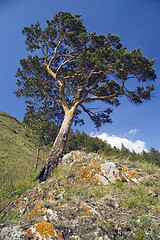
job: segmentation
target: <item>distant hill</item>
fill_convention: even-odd
[[[29,136],[27,132],[20,122],[15,118],[5,113],[0,111],[0,180],[1,184],[0,191],[0,206],[1,208],[5,205],[7,200],[9,201],[15,195],[20,194],[24,192],[33,185],[33,178],[37,175],[37,171],[35,174],[34,168],[36,155],[36,149],[32,140]],[[42,163],[40,163],[39,168],[42,167]]]

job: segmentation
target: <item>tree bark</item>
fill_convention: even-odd
[[[38,146],[37,151],[36,162],[35,167],[35,171],[37,171],[37,168],[39,160],[39,156],[40,148]]]
[[[46,180],[50,175],[51,171],[53,171],[56,166],[57,168],[58,163],[59,163],[61,158],[62,158],[69,132],[70,129],[72,124],[75,112],[75,109],[70,109],[66,113],[60,129],[58,134],[53,145],[51,149],[45,165],[42,169],[39,174],[33,181],[38,180],[41,182],[46,181]]]

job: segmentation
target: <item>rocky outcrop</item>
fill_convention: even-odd
[[[4,220],[0,227],[0,239],[9,240],[20,239],[35,240],[64,239],[71,240],[75,239],[80,240],[100,240],[142,239],[143,227],[141,223],[142,217],[137,215],[135,211],[124,207],[120,199],[124,189],[128,190],[130,185],[135,190],[142,180],[148,182],[149,177],[141,175],[135,171],[129,169],[112,162],[108,162],[98,156],[88,155],[82,152],[77,151],[74,151],[64,156],[55,176],[53,175],[51,179],[38,185],[33,189],[29,191],[24,195],[18,197],[7,205],[1,214]],[[156,233],[149,226],[156,223],[159,219],[157,216],[152,218],[144,235],[146,240],[157,239],[152,236]],[[160,195],[153,195],[148,195],[149,199],[157,198]],[[149,208],[146,213],[149,214]],[[8,220],[12,218],[12,222]],[[122,187],[119,190],[118,186]]]
[[[85,177],[100,184],[107,185],[113,183],[113,184],[119,181],[122,181],[139,183],[139,181],[143,179],[137,172],[133,172],[126,168],[112,162],[107,162],[103,164],[95,164],[95,159],[94,159],[88,155],[80,151],[72,151],[64,156],[61,163],[63,165],[72,167],[72,165],[76,164],[81,163],[88,160],[88,166],[85,167],[81,173],[82,173],[82,178]]]
[[[80,151],[71,151],[71,152],[64,155],[61,162],[61,165],[69,167],[72,167],[73,163],[74,164],[79,162],[88,161],[86,160],[92,158],[84,152]]]
[[[111,183],[115,183],[119,181],[133,182],[138,183],[143,179],[138,173],[130,171],[127,168],[119,166],[118,165],[111,162],[103,164],[100,166],[101,172],[101,174],[97,174],[97,177],[102,184],[106,185]]]

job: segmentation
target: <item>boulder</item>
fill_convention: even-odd
[[[86,155],[87,154],[81,151],[71,151],[71,152],[64,155],[61,161],[61,164],[65,166],[70,167],[75,163],[78,162],[82,162],[89,157]]]
[[[105,163],[101,165],[101,172],[106,179],[107,179],[109,183],[116,183],[118,181],[125,180],[125,176],[123,174],[113,162],[108,162],[110,163]]]
[[[100,169],[100,173],[98,174],[96,174],[97,180],[104,185],[109,185],[107,184],[112,183],[114,184],[119,181],[133,182],[137,184],[138,184],[141,179],[142,181],[142,178],[138,173],[134,172],[130,172],[127,168],[121,167],[116,164],[115,164],[112,162],[106,162],[108,163],[101,164]]]

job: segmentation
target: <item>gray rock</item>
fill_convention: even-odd
[[[13,227],[3,227],[0,231],[0,239],[3,240],[19,240],[23,239],[24,235],[24,233],[20,230],[20,226],[15,226]]]
[[[64,155],[61,161],[61,164],[65,166],[70,167],[75,163],[80,161],[82,162],[85,158],[86,160],[87,156],[84,152],[80,151],[72,151],[69,153]]]

